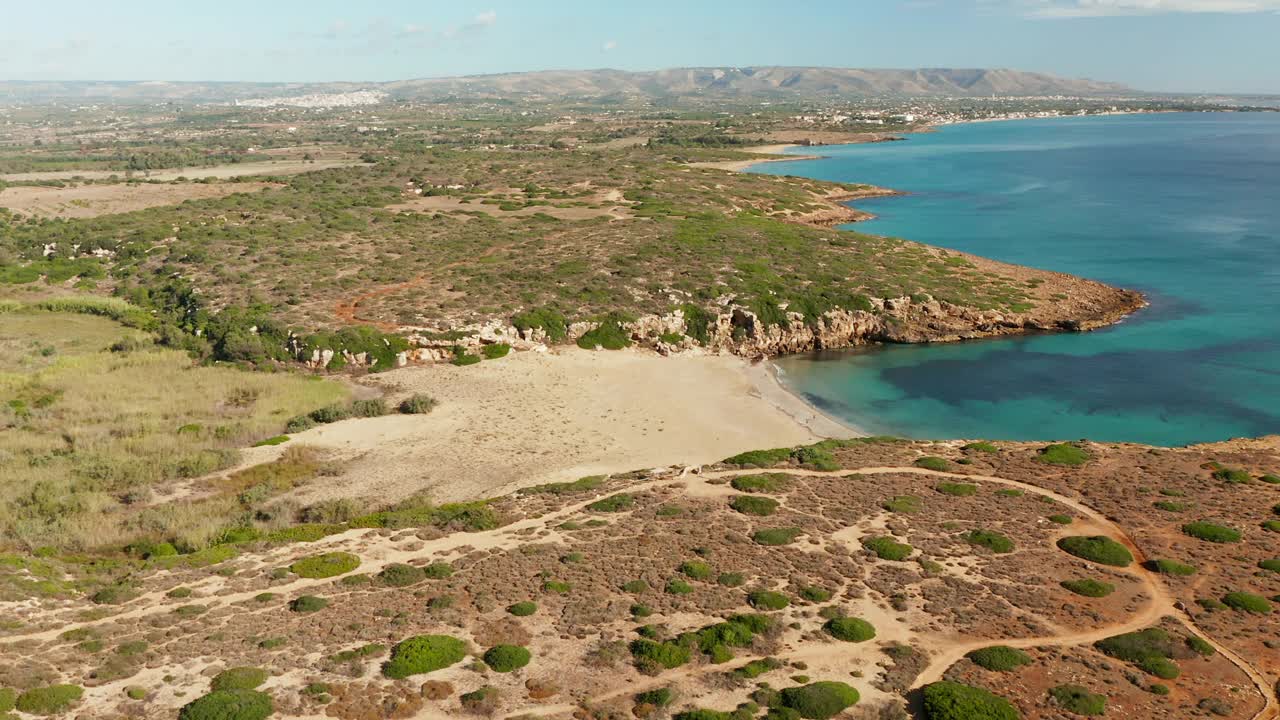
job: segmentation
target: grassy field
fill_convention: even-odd
[[[199,366],[183,352],[155,347],[148,336],[104,317],[6,307],[12,308],[0,314],[0,424],[0,543],[21,548],[87,549],[122,544],[140,537],[163,539],[198,548],[242,511],[237,503],[194,504],[158,502],[169,483],[200,476],[235,465],[239,448],[280,432],[289,418],[346,399],[348,391],[340,384],[290,374],[251,373],[228,367]]]

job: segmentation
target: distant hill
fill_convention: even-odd
[[[803,99],[826,97],[904,96],[935,97],[1058,95],[1099,96],[1135,93],[1121,84],[1002,69],[870,69],[766,66],[741,67],[678,68],[644,72],[612,70],[560,70],[363,83],[348,82],[314,83],[183,82],[144,81],[136,82],[38,82],[0,81],[0,101],[84,100],[89,101],[159,101],[168,100],[216,102],[370,90],[385,92],[393,98],[414,99],[509,97],[536,98],[603,97],[638,98],[673,98],[686,97]]]

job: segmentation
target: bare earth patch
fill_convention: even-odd
[[[84,218],[135,211],[151,207],[176,204],[184,201],[221,197],[235,193],[255,192],[274,185],[254,182],[227,184],[151,184],[125,184],[83,185],[75,187],[44,187],[30,186],[10,187],[0,191],[0,206],[24,214],[46,217]]]

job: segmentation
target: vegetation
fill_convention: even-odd
[[[904,495],[902,496],[895,496],[887,500],[882,503],[882,508],[890,512],[908,514],[919,512],[921,508],[921,498],[911,495]]]
[[[359,557],[350,553],[340,552],[331,552],[302,559],[290,565],[290,571],[296,574],[300,577],[316,579],[333,577],[354,571],[360,564]]]
[[[264,720],[275,711],[269,694],[249,689],[234,689],[232,690],[215,690],[183,706],[178,715],[179,720]]]
[[[977,491],[977,485],[966,483],[961,483],[943,482],[934,487],[939,492],[948,495],[960,497],[964,497],[976,495]]]
[[[735,511],[748,515],[761,516],[771,516],[777,509],[780,503],[772,498],[748,495],[738,495],[731,500],[730,505]]]
[[[972,452],[991,453],[999,452],[999,448],[992,443],[984,441],[979,441],[963,445],[963,450]]]
[[[771,546],[780,546],[789,544],[795,541],[803,532],[799,528],[791,527],[778,528],[758,530],[752,536],[753,541],[760,545]]]
[[[532,657],[530,651],[525,647],[513,645],[498,645],[487,650],[483,656],[484,661],[494,672],[506,673],[514,671],[528,665]]]
[[[1073,579],[1063,581],[1059,584],[1064,588],[1078,595],[1094,598],[1099,598],[1107,596],[1114,592],[1115,588],[1113,584],[1093,579]]]
[[[1091,459],[1090,453],[1077,445],[1062,443],[1049,445],[1041,449],[1035,458],[1038,462],[1055,465],[1070,466],[1078,466],[1083,465]]]
[[[835,681],[822,681],[796,687],[786,688],[781,691],[782,706],[793,710],[802,718],[817,720],[826,720],[840,713],[857,703],[860,697],[856,689],[844,683]]]
[[[1156,559],[1158,560],[1149,561],[1148,566],[1154,571],[1162,574],[1176,576],[1188,576],[1194,574],[1197,570],[1194,566],[1168,559]]]
[[[438,403],[435,399],[427,395],[421,393],[412,395],[399,403],[398,407],[398,411],[403,414],[425,414],[430,412],[435,408]]]
[[[1009,672],[1032,662],[1031,658],[1023,651],[1003,645],[996,645],[972,651],[965,656],[979,666],[987,670],[999,672]]]
[[[466,644],[459,639],[443,635],[421,635],[408,638],[393,647],[391,657],[383,666],[382,671],[387,678],[402,679],[413,675],[429,673],[459,663],[467,654]]]
[[[1218,543],[1233,543],[1238,542],[1243,538],[1239,531],[1223,526],[1204,521],[1198,521],[1182,525],[1182,532],[1192,537],[1209,542]]]
[[[775,591],[763,590],[757,590],[748,594],[747,600],[749,605],[756,609],[771,611],[779,610],[787,607],[790,603],[790,599],[784,594]]]
[[[1006,700],[984,689],[949,681],[939,681],[925,686],[922,692],[925,715],[928,720],[1019,720],[1020,716],[1014,706]]]
[[[917,459],[914,463],[915,466],[930,470],[944,472],[950,469],[950,464],[946,459],[933,456],[925,456]]]
[[[751,475],[734,477],[730,482],[732,488],[741,492],[758,493],[775,493],[784,491],[789,487],[790,479],[787,475],[778,473]]]
[[[897,561],[905,560],[914,550],[909,544],[899,543],[890,536],[878,536],[863,539],[861,544],[882,560]]]
[[[1106,655],[1137,665],[1143,671],[1162,679],[1174,679],[1180,674],[1180,670],[1172,660],[1174,649],[1173,641],[1167,632],[1159,628],[1149,628],[1144,630],[1115,636],[1096,642],[1094,646]]]
[[[310,595],[302,595],[291,601],[289,605],[291,611],[302,614],[316,612],[327,607],[330,602],[326,599]]]
[[[52,715],[62,713],[83,697],[83,690],[80,686],[68,684],[59,684],[34,688],[25,691],[18,695],[14,702],[14,706],[18,711],[35,715]]]
[[[1049,690],[1049,694],[1059,707],[1073,714],[1087,716],[1095,716],[1104,714],[1106,704],[1106,697],[1089,691],[1082,686],[1070,684],[1054,686]]]
[[[406,587],[426,580],[426,574],[423,569],[411,565],[400,563],[393,563],[386,566],[378,575],[379,582],[390,587]]]
[[[700,561],[686,561],[678,568],[679,572],[695,580],[707,580],[712,576],[713,572],[711,566],[704,562]]]
[[[624,493],[620,493],[592,503],[586,506],[588,510],[598,512],[622,512],[631,509],[634,504],[634,499],[632,495]]]
[[[537,612],[538,608],[537,604],[531,601],[523,601],[511,605],[507,607],[507,612],[514,616],[521,617],[531,616]]]
[[[672,669],[688,662],[691,657],[691,652],[689,648],[682,645],[666,642],[661,642],[640,638],[630,643],[630,650],[636,662],[638,668],[644,671],[657,668]]]
[[[1267,614],[1271,612],[1272,606],[1266,598],[1250,593],[1237,591],[1228,593],[1222,597],[1223,604],[1234,610],[1257,614]]]
[[[1133,557],[1129,550],[1119,543],[1105,536],[1071,536],[1062,538],[1057,542],[1057,546],[1064,551],[1079,558],[1105,565],[1120,567],[1126,567],[1133,561]]]
[[[964,535],[966,542],[973,545],[986,548],[992,552],[1000,554],[1012,552],[1014,548],[1014,542],[998,532],[982,529],[975,529]]]
[[[211,680],[211,690],[252,690],[263,684],[268,678],[268,674],[264,669],[253,667],[233,667],[219,673]]]
[[[823,630],[836,639],[848,642],[863,642],[874,638],[876,633],[874,627],[868,622],[859,618],[847,617],[836,617],[828,620],[823,626]]]

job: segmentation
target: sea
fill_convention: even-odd
[[[1059,118],[950,125],[896,142],[792,149],[797,154],[821,154],[822,158],[760,164],[751,171],[880,185],[908,194],[853,203],[878,217],[844,229],[903,238],[1019,264],[1069,273],[1144,292],[1151,305],[1117,325],[1089,333],[1047,334],[933,345],[888,345],[777,358],[783,383],[818,408],[867,432],[918,438],[1123,441],[1171,446],[1280,433],[1280,113],[1170,113]]]

